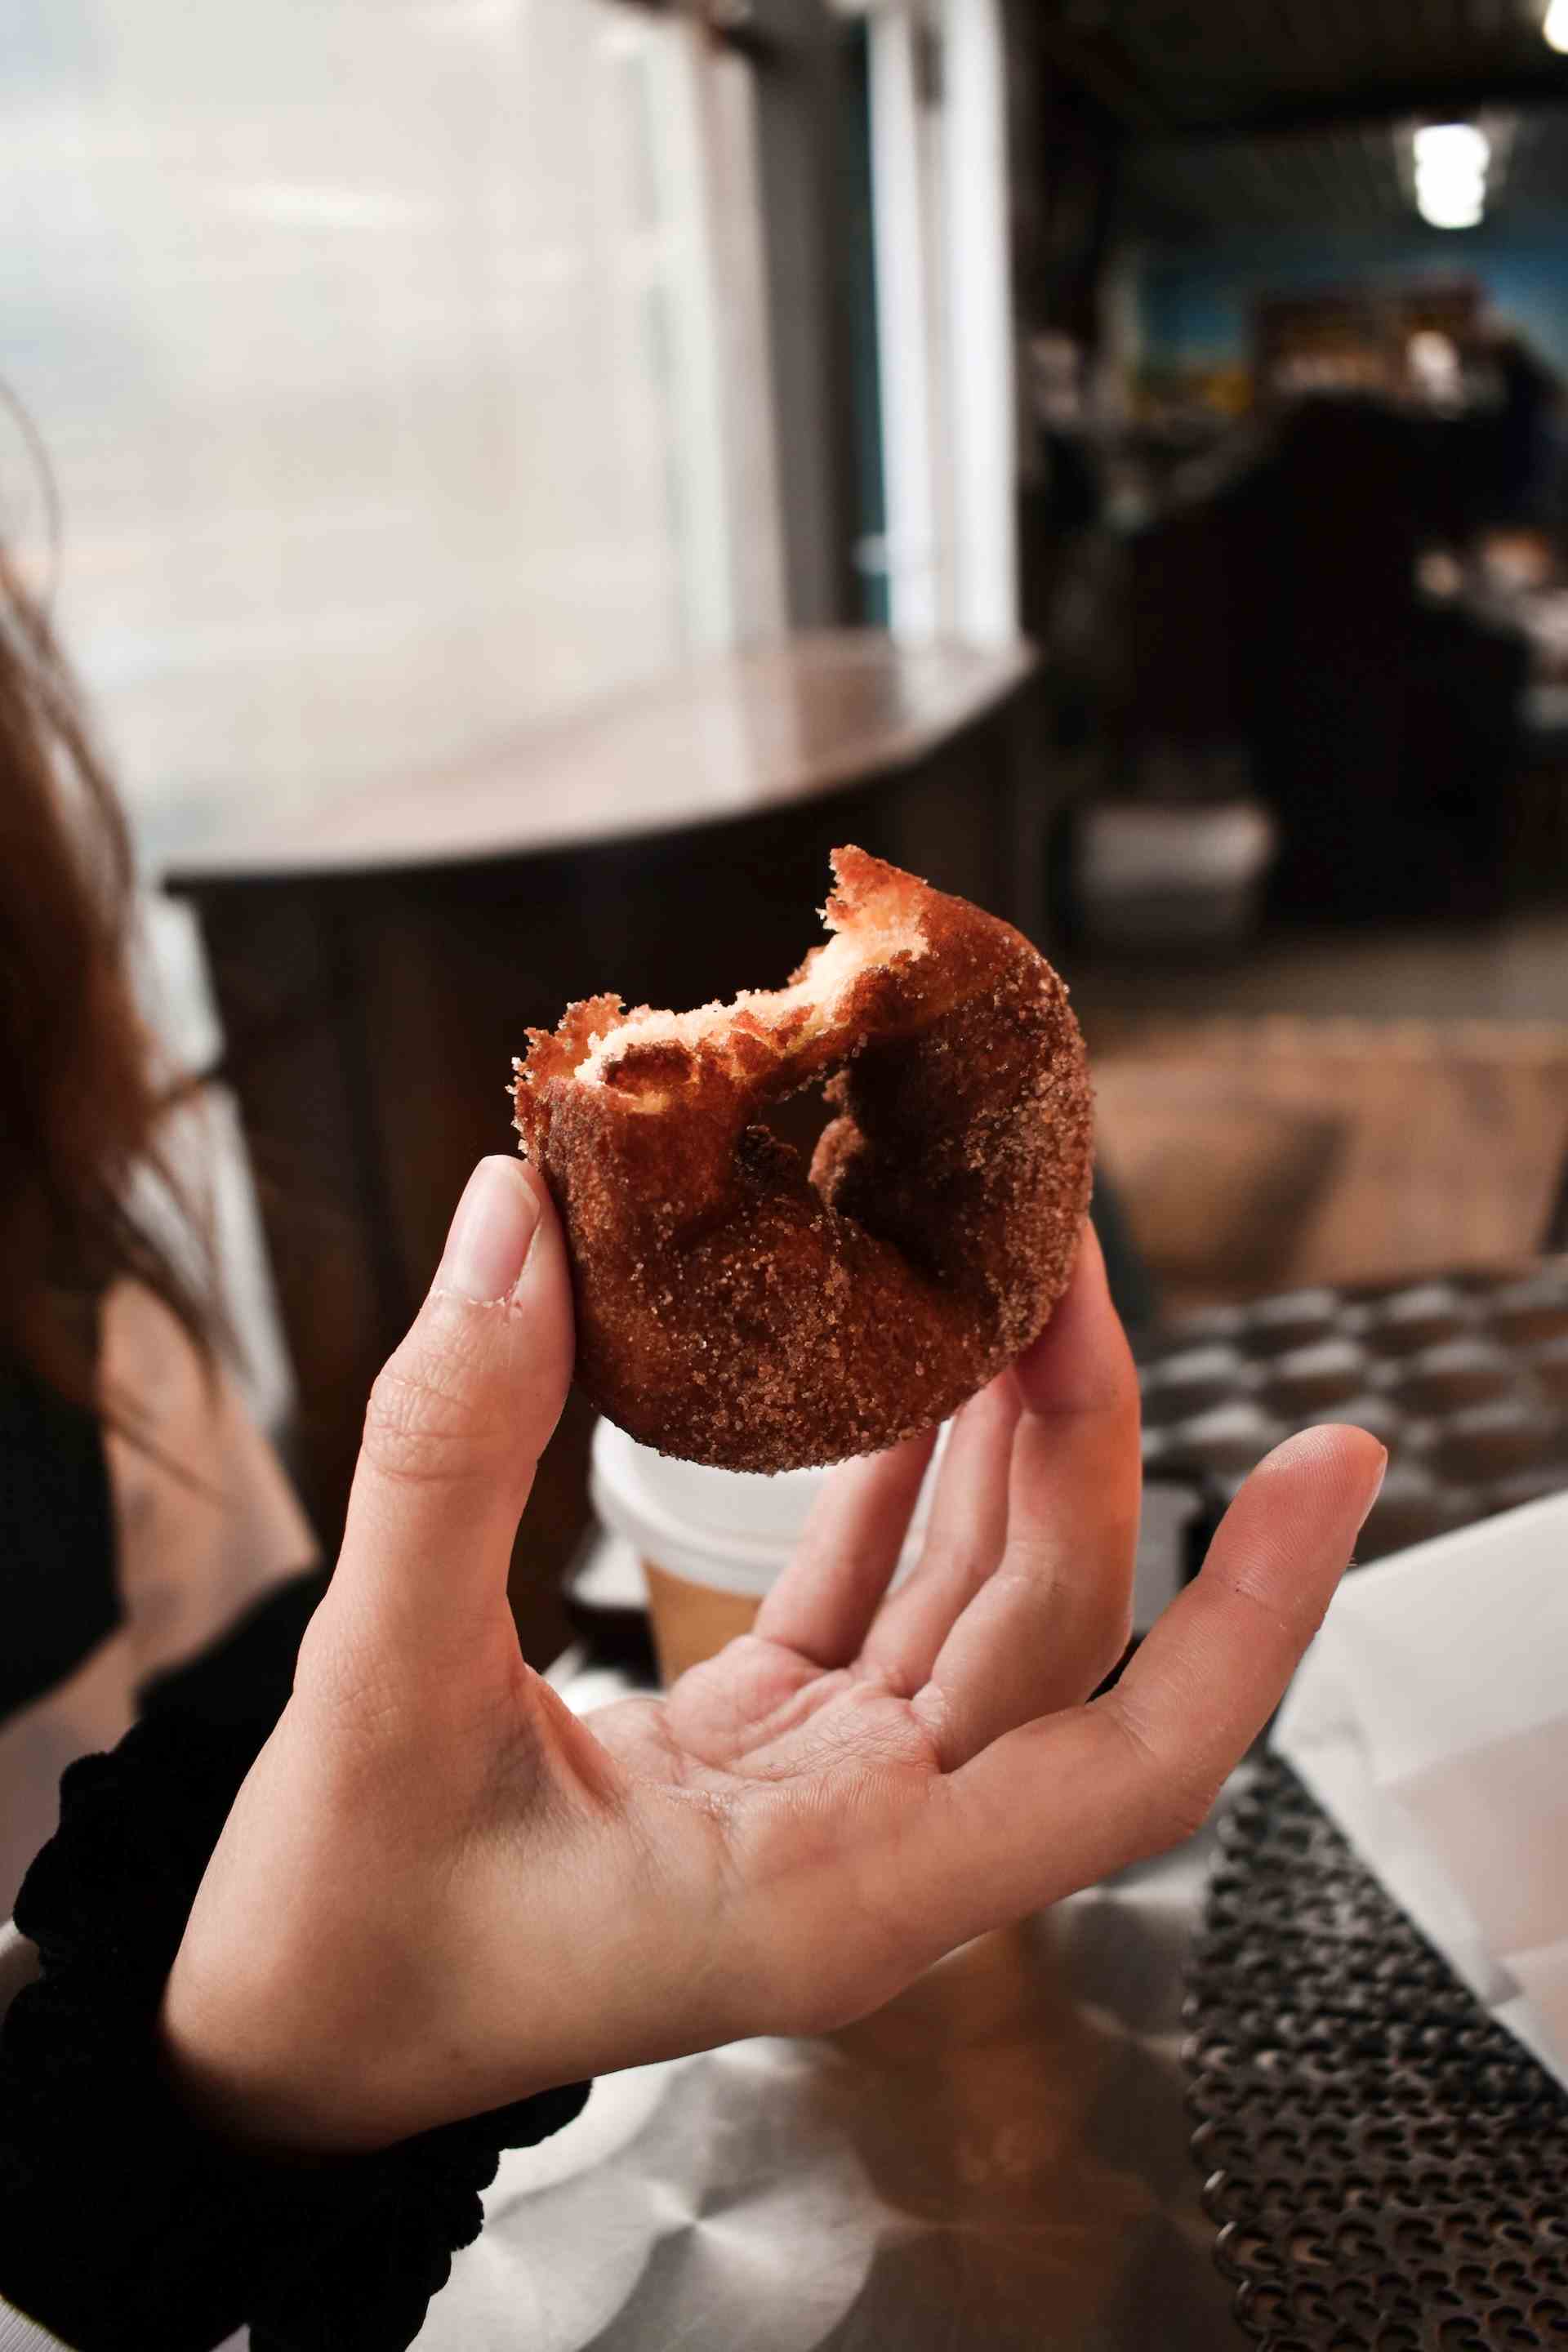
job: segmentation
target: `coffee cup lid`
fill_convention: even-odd
[[[786,1566],[830,1468],[810,1468],[770,1475],[727,1471],[677,1459],[638,1444],[608,1420],[598,1421],[592,1450],[591,1497],[600,1521],[648,1559],[677,1576],[727,1591],[763,1595]],[[929,1514],[934,1461],[913,1515],[900,1572],[918,1551]]]

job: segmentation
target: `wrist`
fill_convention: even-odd
[[[378,2116],[369,2095],[371,2069],[337,2053],[331,2063],[287,2029],[281,2003],[246,2001],[236,1986],[216,1996],[201,1986],[196,1971],[182,1949],[165,1988],[157,2020],[158,2059],[163,2079],[186,2116],[203,2133],[246,2157],[285,2163],[316,2163],[389,2147],[414,2129],[389,2112]]]

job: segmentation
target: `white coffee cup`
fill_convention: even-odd
[[[830,1469],[813,1468],[768,1475],[731,1472],[674,1459],[635,1442],[616,1425],[601,1418],[592,1444],[591,1496],[601,1524],[626,1543],[642,1563],[660,1670],[666,1684],[751,1628],[763,1600],[788,1562]],[[934,1462],[921,1493],[897,1573],[903,1575],[918,1555],[930,1509]]]

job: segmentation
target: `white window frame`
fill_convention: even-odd
[[[868,24],[873,210],[889,622],[896,635],[917,638],[943,630],[983,643],[1010,640],[1018,630],[1015,494],[1016,466],[1004,47],[1001,0],[880,0]],[[934,53],[935,75],[921,74],[922,45]]]

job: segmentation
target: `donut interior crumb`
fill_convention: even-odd
[[[919,886],[909,887],[909,877],[895,873],[892,882],[855,894],[842,887],[829,900],[823,916],[836,936],[809,953],[793,982],[776,991],[743,991],[727,1003],[717,1001],[685,1013],[641,1007],[595,1038],[571,1074],[584,1087],[603,1087],[610,1070],[632,1046],[664,1045],[731,1052],[737,1034],[786,1036],[793,1048],[807,1045],[840,1014],[844,995],[861,973],[877,966],[925,955],[928,944],[919,906]],[[650,1094],[641,1107],[656,1108],[663,1097]]]

